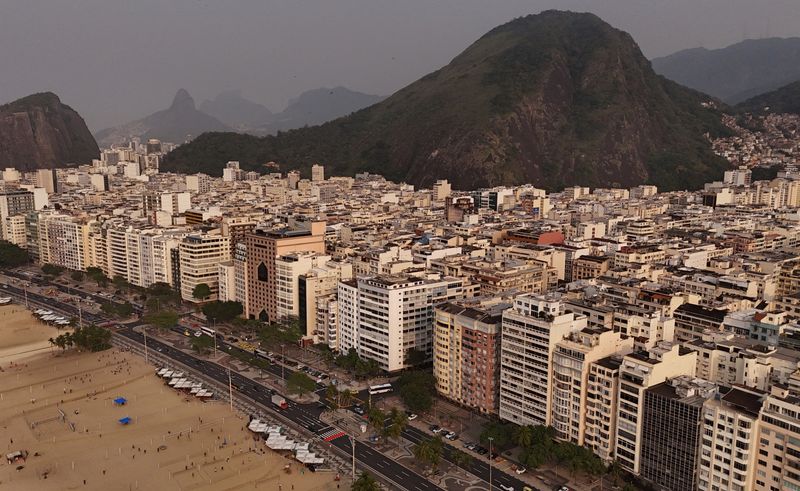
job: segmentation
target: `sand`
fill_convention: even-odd
[[[34,354],[49,352],[51,347],[48,339],[67,331],[58,329],[40,321],[30,312],[22,306],[14,304],[0,306],[0,365],[6,364],[11,361],[26,358]]]
[[[247,420],[243,415],[231,413],[227,402],[203,402],[168,387],[140,357],[114,349],[99,353],[62,352],[49,349],[44,352],[28,353],[26,358],[0,362],[0,445],[6,453],[18,450],[28,450],[28,461],[9,464],[0,461],[0,490],[138,489],[147,490],[238,490],[253,489],[310,491],[348,489],[349,483],[334,481],[335,473],[327,472],[312,473],[292,459],[269,450],[246,429]],[[0,314],[0,349],[9,349],[9,344],[24,347],[41,340],[25,330],[18,339],[9,339],[9,332],[15,337],[17,328],[9,329],[8,318]],[[114,406],[113,399],[124,396],[129,402],[123,406]],[[122,425],[117,420],[127,416],[133,419],[129,425]],[[291,474],[284,471],[288,463]]]

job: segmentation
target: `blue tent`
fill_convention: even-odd
[[[127,401],[125,398],[121,397],[114,399],[114,401],[113,401],[115,405],[125,405]]]
[[[126,425],[130,423],[131,422],[131,418],[129,417],[125,417],[118,420],[121,424]]]

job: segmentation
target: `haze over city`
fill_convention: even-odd
[[[0,465],[0,491],[102,490],[460,491],[800,491],[800,10],[794,1],[599,1],[355,0],[256,2],[78,0],[51,5],[35,0],[0,8],[0,422],[7,465]]]
[[[493,27],[517,17],[550,8],[592,12],[634,36],[648,59],[699,46],[718,48],[749,38],[797,35],[800,11],[792,0],[703,0],[644,1],[640,0],[527,1],[519,0],[414,0],[258,1],[214,2],[206,0],[155,1],[79,0],[68,2],[5,0],[0,8],[0,66],[4,67],[0,88],[0,102],[7,102],[36,91],[54,91],[83,115],[92,132],[139,118],[167,106],[178,87],[186,88],[199,102],[227,89],[242,89],[245,96],[278,112],[303,90],[341,85],[370,94],[387,95],[443,65]]]

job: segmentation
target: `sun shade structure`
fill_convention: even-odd
[[[130,417],[125,417],[118,420],[122,425],[127,425],[132,421]]]
[[[127,401],[126,399],[122,397],[119,397],[113,400],[114,404],[119,406],[124,405],[128,402]]]

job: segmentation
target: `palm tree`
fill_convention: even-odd
[[[337,398],[338,392],[335,385],[331,384],[329,384],[326,389],[326,399],[329,401],[333,402]]]
[[[614,485],[618,485],[621,479],[622,475],[622,469],[619,461],[615,459],[608,465],[607,472],[611,477],[613,481]]]
[[[408,416],[404,412],[399,410],[395,406],[391,411],[389,415],[390,424],[387,429],[387,436],[400,440],[399,439],[408,424]]]
[[[339,392],[338,396],[339,400],[339,407],[347,407],[351,405],[353,397],[349,390],[345,389],[345,390]]]
[[[374,478],[368,473],[362,472],[359,476],[353,483],[351,487],[351,491],[380,491],[381,488]]]
[[[385,413],[377,407],[374,407],[369,410],[368,417],[368,421],[371,427],[372,426],[376,433],[380,434],[384,434],[386,417]]]
[[[517,427],[515,432],[514,439],[515,443],[519,446],[523,448],[529,448],[533,441],[533,427],[527,425]]]
[[[460,467],[465,468],[472,462],[472,457],[468,454],[461,450],[457,449],[451,453],[451,459],[454,465]]]

